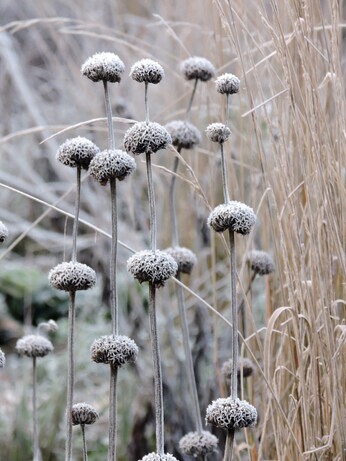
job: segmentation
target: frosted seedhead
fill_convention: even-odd
[[[183,61],[180,66],[180,69],[186,80],[192,80],[197,79],[205,82],[211,79],[215,74],[215,69],[211,62],[205,58],[199,57],[192,57]]]
[[[72,425],[87,425],[94,424],[99,417],[99,416],[95,408],[88,404],[84,403],[78,403],[73,405],[72,410]]]
[[[152,452],[152,453],[149,454],[143,457],[140,461],[178,461],[174,456],[168,453],[165,453],[160,455],[157,453]]]
[[[229,137],[231,133],[230,129],[225,125],[221,123],[214,123],[209,125],[206,129],[206,132],[207,136],[211,141],[219,143],[224,143]]]
[[[217,91],[218,92],[222,94],[231,94],[238,93],[240,84],[240,82],[239,78],[234,75],[230,73],[225,73],[217,78],[215,82]]]
[[[5,225],[1,220],[0,222],[0,244],[4,242],[7,238],[9,234],[8,228]]]
[[[94,270],[87,265],[77,262],[69,261],[71,262],[64,262],[54,267],[49,273],[48,278],[51,285],[55,288],[65,291],[75,291],[86,290],[92,287],[96,282],[96,274]]]
[[[210,213],[208,220],[208,225],[213,228],[214,231],[219,232],[223,232],[229,229],[237,233],[244,235],[249,234],[256,221],[256,216],[253,209],[242,203],[237,201],[232,201],[218,206]]]
[[[178,269],[178,265],[172,257],[164,251],[157,250],[154,252],[149,250],[145,250],[136,253],[132,256],[131,256],[127,262],[127,269],[140,283],[147,282],[151,282],[157,287],[162,287],[169,278],[175,275]]]
[[[6,363],[6,357],[4,352],[0,349],[0,368],[4,368]]]
[[[263,276],[272,273],[275,269],[273,261],[270,255],[266,252],[258,250],[252,250],[247,253],[246,257],[246,261],[249,267],[257,274]]]
[[[216,436],[207,431],[202,431],[201,433],[197,432],[190,432],[181,438],[179,442],[179,447],[183,453],[187,455],[192,456],[199,459],[213,452],[217,449],[218,445],[218,440]]]
[[[176,149],[192,149],[196,145],[200,143],[201,139],[201,135],[198,129],[193,125],[189,123],[184,121],[177,120],[168,123],[165,127],[170,135],[172,139],[172,144],[178,148]]]
[[[81,68],[81,73],[87,77],[94,82],[105,81],[114,83],[116,82],[120,82],[123,73],[125,69],[125,66],[121,59],[116,54],[109,52],[101,52],[95,54],[87,59]]]
[[[138,122],[131,127],[125,134],[124,141],[124,146],[126,151],[135,155],[139,155],[143,153],[154,153],[161,149],[164,149],[167,145],[172,143],[171,137],[165,128],[156,122]]]
[[[178,271],[182,273],[190,274],[194,266],[197,261],[196,255],[192,251],[187,248],[183,247],[170,247],[166,249],[165,248],[165,252],[172,256],[178,265]]]
[[[206,423],[225,429],[236,429],[255,426],[257,421],[257,412],[255,408],[245,400],[236,399],[228,398],[220,398],[214,401],[207,407],[206,414]]]
[[[44,357],[49,354],[49,352],[53,351],[53,346],[51,342],[47,339],[42,336],[38,335],[26,335],[17,341],[16,346],[16,350],[19,355],[34,358],[40,357]]]
[[[99,363],[109,364],[115,367],[120,367],[128,363],[133,363],[136,361],[138,354],[138,347],[134,341],[126,336],[116,335],[111,335],[109,336],[103,336],[93,342],[90,349],[91,353],[91,357],[94,362]]]
[[[155,61],[151,59],[143,59],[137,62],[131,67],[130,75],[132,79],[140,83],[144,82],[148,83],[157,84],[161,81],[164,76],[164,70],[160,64]]]
[[[99,182],[103,186],[107,184],[108,180],[115,179],[122,181],[136,169],[136,164],[133,158],[125,152],[121,150],[110,149],[98,153],[93,159],[90,164],[89,171],[91,176]]]
[[[72,167],[80,167],[87,170],[91,161],[95,155],[99,152],[99,148],[91,141],[86,138],[78,136],[80,137],[68,139],[59,147],[56,157],[58,161],[67,166]]]

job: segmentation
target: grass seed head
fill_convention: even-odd
[[[213,452],[217,449],[218,445],[218,438],[209,432],[207,431],[202,431],[202,433],[196,432],[190,432],[182,437],[179,442],[179,447],[183,453],[187,455],[192,456],[199,459]]]
[[[103,186],[107,184],[108,180],[115,179],[122,181],[136,169],[136,164],[133,158],[124,151],[115,149],[109,149],[96,154],[90,164],[89,171],[91,176],[99,182]]]
[[[199,130],[193,125],[189,123],[184,121],[176,120],[168,123],[165,127],[170,135],[172,139],[172,144],[179,149],[192,149],[196,145],[200,143],[201,139],[201,135]]]
[[[214,426],[226,429],[236,429],[255,426],[257,421],[257,411],[254,406],[253,406],[246,401],[238,398],[235,399],[229,398],[220,398],[214,401],[207,407],[206,414],[206,423],[214,425]]]
[[[137,62],[131,67],[130,75],[132,79],[140,83],[144,82],[148,83],[157,84],[161,81],[164,76],[164,70],[160,64],[155,61],[151,59],[143,59]]]
[[[225,73],[217,78],[215,82],[217,91],[218,92],[222,94],[233,94],[238,93],[240,84],[240,82],[239,78],[234,75],[230,73]]]
[[[196,255],[192,251],[187,248],[183,247],[170,247],[166,249],[165,248],[165,252],[172,256],[176,262],[178,266],[178,271],[182,273],[190,274],[194,266],[197,261]]]
[[[94,362],[99,363],[109,364],[115,367],[120,367],[128,363],[133,363],[137,360],[138,352],[138,348],[135,342],[127,336],[116,335],[116,336],[111,335],[109,336],[103,336],[93,342],[90,349],[91,353],[91,357]]]
[[[60,290],[67,291],[77,291],[86,290],[94,286],[96,282],[96,274],[94,270],[87,265],[77,262],[70,261],[61,263],[54,267],[49,273],[48,278],[51,286]]]
[[[206,129],[206,132],[207,136],[211,141],[219,143],[223,143],[228,140],[229,137],[231,133],[230,129],[225,125],[221,123],[214,123],[209,125]]]
[[[49,352],[53,351],[53,346],[51,342],[43,336],[39,335],[26,335],[18,340],[15,347],[18,354],[22,356],[32,357],[44,357],[49,354]]]
[[[124,146],[126,151],[135,155],[139,155],[143,153],[154,153],[161,149],[164,149],[167,145],[172,143],[171,137],[165,128],[156,122],[138,122],[131,127],[130,129],[126,131],[124,139]]]
[[[88,404],[84,403],[78,403],[73,405],[72,410],[72,425],[86,425],[94,424],[99,417],[99,416],[95,408]]]
[[[8,228],[5,225],[1,220],[0,222],[0,243],[3,243],[7,238],[9,234]]]
[[[186,80],[192,80],[197,79],[205,82],[211,79],[215,74],[215,69],[212,63],[208,60],[204,58],[200,57],[192,57],[183,61],[180,66],[180,69],[184,76]]]
[[[146,250],[135,253],[133,256],[131,256],[127,262],[127,269],[140,283],[147,282],[151,282],[157,287],[162,287],[169,278],[175,275],[178,269],[178,266],[175,260],[170,255],[163,251],[157,250],[155,252],[150,250]]]
[[[72,167],[80,167],[87,170],[91,161],[94,157],[99,151],[99,148],[91,141],[86,138],[78,136],[74,138],[66,140],[58,149],[56,157],[58,161],[67,166]]]
[[[273,261],[270,255],[266,252],[258,250],[251,250],[246,255],[246,261],[250,268],[257,274],[263,276],[272,273],[275,269]]]
[[[114,83],[116,82],[120,82],[123,73],[125,69],[125,66],[121,59],[116,54],[109,52],[101,52],[95,54],[87,59],[81,68],[81,73],[87,77],[94,82],[105,81]]]
[[[213,209],[208,218],[208,225],[213,228],[214,231],[219,232],[223,232],[229,229],[237,233],[244,235],[249,234],[257,219],[253,209],[243,203],[236,201],[231,201],[225,204],[222,204]]]

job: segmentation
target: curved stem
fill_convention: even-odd
[[[185,117],[185,121],[187,122],[189,117],[190,112],[192,107],[192,105],[196,91],[197,86],[198,82],[198,79],[195,79],[193,90],[192,92],[188,106]]]
[[[185,354],[187,369],[188,379],[193,401],[194,410],[196,426],[198,432],[201,433],[203,429],[200,409],[197,389],[192,356],[189,338],[189,333],[184,300],[182,286],[176,283],[176,293],[178,302],[179,312],[181,320],[183,337],[183,342]],[[179,271],[176,275],[177,280],[181,281],[180,274]]]
[[[105,102],[107,119],[108,131],[108,143],[109,149],[115,149],[115,142],[113,124],[112,116],[112,112],[109,93],[108,86],[108,82],[105,80],[103,80],[104,90]]]
[[[152,355],[154,375],[155,412],[156,430],[156,453],[163,456],[164,450],[164,423],[163,400],[162,375],[160,353],[157,329],[156,312],[156,289],[153,283],[149,282],[149,311],[150,333],[152,349]]]
[[[234,435],[234,431],[233,429],[229,429],[227,432],[225,447],[223,461],[232,461],[233,459],[233,449]]]
[[[179,245],[178,241],[178,237],[177,222],[175,208],[175,196],[174,192],[175,192],[176,177],[175,173],[177,172],[179,163],[179,158],[175,156],[172,172],[173,170],[173,175],[172,175],[170,184],[169,193],[170,216],[171,220],[172,247],[175,247]],[[178,151],[180,154],[180,147]]]
[[[110,365],[110,392],[109,415],[109,438],[108,457],[108,461],[116,461],[117,437],[117,380],[118,368]]]
[[[78,224],[79,218],[80,202],[81,180],[81,167],[77,165],[77,187],[76,191],[75,208],[75,212],[73,230],[73,235],[72,256],[72,261],[76,263],[77,257],[77,244]]]
[[[254,272],[249,283],[244,295],[243,299],[241,301],[238,305],[237,310],[240,314],[241,320],[241,333],[244,338],[246,337],[246,321],[244,305],[245,303],[245,298],[249,292],[251,288],[253,282],[256,276],[256,272]]]
[[[230,200],[228,189],[227,173],[226,166],[226,159],[225,159],[223,143],[220,143],[221,155],[221,166],[222,176],[223,194],[225,203],[228,203]]]
[[[85,431],[85,426],[83,423],[81,426],[82,435],[83,447],[83,461],[88,461],[87,450],[86,440]]]
[[[151,245],[151,249],[154,253],[156,250],[156,236],[157,232],[156,225],[156,210],[154,190],[152,175],[151,162],[151,153],[147,151],[146,156],[147,175],[148,187],[148,191],[150,211],[150,223]]]
[[[118,234],[117,225],[117,204],[116,183],[116,179],[112,178],[110,181],[111,203],[112,213],[112,234],[111,247],[110,270],[110,298],[111,308],[112,328],[112,332],[113,336],[118,334],[118,302],[117,283],[116,279],[117,261],[117,232]]]
[[[72,410],[73,402],[74,380],[74,337],[75,315],[75,292],[71,290],[70,295],[69,309],[68,316],[68,369],[67,392],[66,417],[66,436],[65,459],[67,461],[72,461]]]
[[[33,357],[33,392],[32,396],[33,416],[33,460],[35,461],[39,461],[39,443],[38,439],[37,420],[37,399],[36,395],[37,383],[36,357]]]
[[[149,113],[148,96],[148,82],[145,82],[145,108],[146,122],[148,125],[149,121]]]

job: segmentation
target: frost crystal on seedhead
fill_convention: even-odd
[[[87,425],[94,424],[99,417],[99,416],[95,408],[88,404],[84,403],[78,403],[73,405],[72,410],[72,425]]]
[[[124,151],[115,149],[110,149],[101,152],[94,157],[90,164],[89,171],[91,176],[99,182],[103,186],[107,184],[108,180],[113,179],[123,180],[133,172],[136,168],[136,164],[133,158]]]
[[[230,229],[235,232],[244,235],[248,234],[250,232],[256,221],[256,216],[252,208],[238,201],[231,201],[225,204],[222,204],[213,209],[208,218],[208,225],[213,228],[214,231],[219,232],[223,232]]]
[[[167,453],[160,455],[156,453],[153,452],[143,457],[140,461],[177,461],[177,459],[172,455],[168,453]]]
[[[171,137],[165,128],[156,122],[139,122],[134,125],[125,133],[124,140],[124,146],[126,151],[135,155],[138,155],[144,153],[154,153],[161,149],[164,149],[167,145],[172,143]]]
[[[81,68],[81,73],[87,77],[94,82],[102,81],[106,81],[114,83],[116,82],[120,82],[122,75],[125,69],[125,65],[117,55],[113,53],[109,52],[101,52],[95,54],[87,59]]]
[[[116,367],[120,367],[128,363],[132,363],[136,361],[138,353],[138,347],[134,341],[126,336],[116,335],[111,335],[109,336],[103,336],[100,338],[95,340],[91,346],[91,357],[94,362],[99,363],[109,364]]]
[[[234,75],[230,73],[225,73],[217,78],[215,82],[217,91],[218,92],[222,94],[233,94],[238,92],[239,90],[240,82],[239,78]]]
[[[127,262],[127,269],[140,283],[145,282],[151,282],[158,287],[162,287],[169,278],[175,275],[178,269],[178,265],[172,257],[164,251],[157,250],[155,251],[146,250],[135,253]]]
[[[236,399],[228,398],[220,398],[214,401],[207,407],[206,414],[206,423],[225,429],[235,429],[255,426],[257,421],[257,412],[255,408],[245,400]]]
[[[246,256],[246,261],[249,266],[256,274],[261,275],[266,275],[272,273],[275,269],[273,261],[270,255],[266,252],[258,250],[253,250],[248,252]]]
[[[164,75],[164,71],[161,65],[155,61],[151,59],[142,59],[134,64],[131,69],[130,74],[132,79],[140,83],[144,82],[149,83],[155,84],[159,83],[162,79]]]
[[[199,57],[192,57],[183,61],[180,66],[180,69],[186,79],[189,80],[198,79],[205,82],[211,79],[215,74],[215,69],[211,62],[205,58]]]
[[[221,143],[225,142],[229,137],[231,133],[230,129],[225,125],[221,123],[214,123],[209,125],[206,129],[206,132],[207,136],[210,140],[214,142]]]
[[[9,233],[8,229],[2,221],[0,221],[0,243],[3,243],[6,239],[8,237]]]
[[[94,157],[99,151],[99,148],[91,141],[86,138],[78,136],[78,137],[66,140],[58,149],[56,157],[58,161],[67,166],[72,167],[80,167],[87,170],[91,161]]]
[[[172,144],[178,148],[176,149],[192,149],[196,145],[200,143],[201,139],[201,135],[198,129],[193,125],[189,123],[184,121],[176,120],[177,121],[172,121],[165,125],[165,127],[170,135],[172,139]]]
[[[51,285],[55,288],[66,291],[73,291],[86,290],[92,287],[96,282],[96,274],[94,270],[87,265],[77,262],[69,261],[71,262],[64,262],[54,267],[49,273],[48,278]]]
[[[53,351],[53,346],[51,342],[47,339],[42,336],[38,335],[26,335],[17,341],[16,346],[16,350],[19,355],[33,358],[34,357],[42,357],[47,356],[49,352]]]
[[[187,248],[183,247],[170,247],[166,249],[165,248],[165,252],[172,256],[178,265],[178,271],[183,273],[190,274],[194,266],[197,261],[196,255],[192,251]]]
[[[182,437],[179,442],[179,447],[186,455],[193,456],[197,458],[203,457],[211,453],[217,449],[218,444],[218,440],[216,436],[207,431],[202,431],[202,433],[196,432],[191,432]]]

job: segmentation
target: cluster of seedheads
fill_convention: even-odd
[[[156,319],[156,290],[161,287],[173,276],[180,282],[182,274],[190,275],[198,259],[191,249],[180,246],[177,217],[175,207],[176,183],[179,159],[184,149],[192,149],[200,143],[202,138],[200,131],[188,121],[198,82],[209,82],[215,75],[215,68],[206,58],[192,57],[182,63],[180,69],[186,80],[193,82],[192,94],[188,102],[184,119],[171,121],[165,127],[149,119],[148,84],[158,84],[164,76],[164,70],[160,64],[150,59],[143,59],[132,66],[130,76],[134,81],[144,84],[144,99],[146,119],[136,123],[126,131],[123,141],[124,150],[116,148],[108,84],[120,82],[125,69],[124,64],[118,56],[112,53],[101,52],[92,56],[81,66],[81,73],[93,82],[102,82],[103,86],[108,129],[108,145],[103,151],[90,140],[79,136],[65,141],[58,150],[56,158],[59,162],[76,170],[76,194],[71,259],[63,262],[51,269],[48,276],[49,282],[54,288],[68,292],[70,299],[68,315],[68,364],[66,418],[66,444],[65,461],[72,461],[72,426],[80,425],[83,437],[83,459],[87,461],[87,450],[85,437],[85,426],[97,422],[98,414],[94,407],[87,403],[74,403],[74,333],[76,320],[75,305],[76,292],[93,288],[96,282],[96,273],[92,268],[78,261],[77,242],[82,170],[86,170],[94,180],[102,186],[110,185],[110,206],[112,218],[112,237],[109,267],[110,275],[110,301],[112,324],[112,332],[94,340],[90,348],[92,362],[108,364],[110,371],[109,414],[109,438],[108,461],[115,461],[117,444],[117,419],[116,410],[118,369],[137,360],[138,347],[132,339],[119,333],[117,283],[117,221],[117,180],[122,181],[134,172],[136,165],[133,156],[145,154],[147,171],[150,225],[150,248],[135,253],[127,260],[127,270],[139,283],[148,283],[149,319],[153,360],[156,428],[156,452],[144,456],[141,461],[176,461],[173,456],[164,452],[164,415],[160,350]],[[213,123],[206,128],[206,135],[213,142],[219,144],[221,152],[221,167],[224,201],[212,210],[207,221],[212,230],[218,233],[229,232],[229,243],[231,283],[232,358],[223,364],[222,373],[231,396],[214,401],[207,407],[205,423],[225,429],[228,433],[224,460],[232,459],[234,430],[252,426],[256,425],[257,415],[256,409],[246,401],[238,398],[237,387],[240,375],[245,378],[253,373],[254,367],[249,359],[238,360],[238,336],[235,274],[235,232],[244,236],[250,233],[256,221],[255,212],[248,206],[230,198],[228,187],[224,143],[230,138],[231,132],[228,126],[229,96],[239,91],[240,80],[232,74],[224,74],[216,79],[216,90],[227,97],[226,123]],[[176,283],[176,292],[182,328],[183,340],[195,425],[195,429],[182,437],[179,443],[180,450],[187,455],[200,459],[218,449],[218,439],[203,427],[194,373],[184,299],[181,284]],[[171,228],[171,246],[164,251],[158,249],[156,232],[157,222],[154,185],[152,180],[151,155],[169,145],[176,147],[169,193]],[[39,459],[36,400],[36,359],[44,357],[53,351],[53,345],[45,334],[55,329],[54,322],[40,325],[36,334],[26,335],[17,342],[16,350],[19,354],[33,359],[33,379],[34,461]],[[253,251],[246,255],[246,261],[254,274],[264,275],[274,271],[273,262],[265,252]],[[0,221],[0,243],[4,242],[8,235],[7,227]],[[5,366],[5,356],[0,349],[0,367]]]

